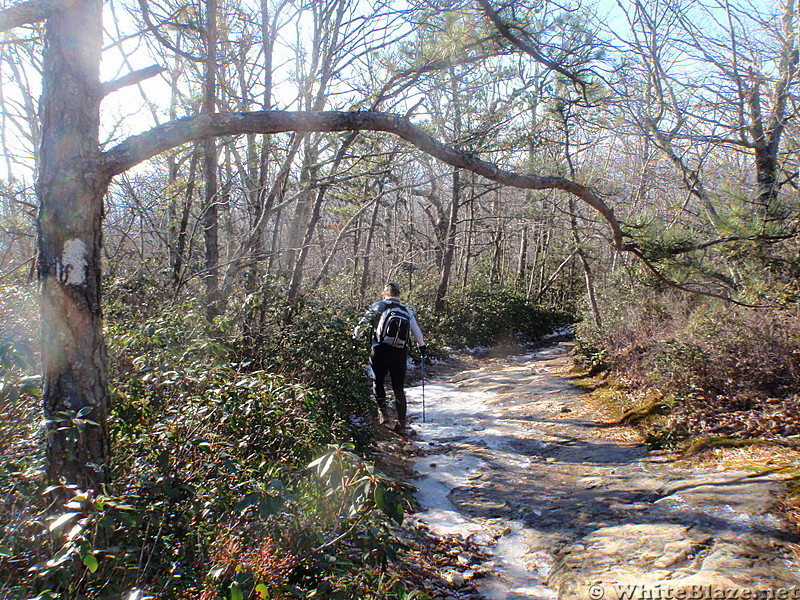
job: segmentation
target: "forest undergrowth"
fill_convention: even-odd
[[[0,491],[4,499],[0,515],[0,595],[5,598],[179,598],[183,599],[294,598],[425,598],[386,568],[402,545],[392,532],[412,503],[411,488],[376,469],[373,458],[377,427],[364,366],[368,347],[350,338],[359,313],[327,301],[290,305],[269,286],[237,303],[231,302],[225,316],[209,324],[198,301],[173,302],[154,282],[138,281],[108,290],[106,337],[111,367],[112,483],[100,493],[70,488],[68,502],[58,501],[45,480],[44,431],[40,412],[35,299],[30,287],[6,287],[0,297],[6,325],[0,355],[2,365],[0,399],[7,418],[0,429]],[[545,334],[568,317],[533,305],[508,290],[466,292],[442,320],[423,306],[420,310],[432,356],[445,356],[448,345],[487,344],[512,336],[528,340]],[[80,414],[73,416],[79,430],[89,422]]]
[[[784,501],[786,514],[800,528],[800,414],[800,322],[796,303],[770,308],[749,308],[725,302],[691,296],[669,289],[645,297],[642,289],[613,297],[614,310],[605,311],[608,318],[602,332],[584,320],[578,328],[577,361],[580,374],[578,384],[591,392],[591,401],[600,406],[611,422],[633,425],[652,448],[670,453],[689,467],[713,464],[721,468],[743,468],[786,473],[789,483]]]
[[[349,336],[360,312],[337,304],[325,295],[290,306],[271,286],[229,305],[226,314],[209,325],[202,304],[165,295],[153,281],[138,281],[108,290],[105,330],[111,367],[112,484],[98,494],[70,488],[68,502],[58,501],[44,478],[44,431],[41,415],[36,303],[31,288],[6,286],[0,295],[0,308],[6,328],[0,341],[0,400],[6,418],[0,428],[0,528],[0,593],[7,598],[178,598],[183,599],[294,598],[425,599],[393,564],[404,543],[392,532],[413,504],[410,488],[374,466],[379,430],[364,368],[368,348]],[[704,461],[724,447],[754,468],[800,469],[796,448],[800,429],[798,398],[800,324],[791,309],[757,310],[704,301],[668,290],[644,298],[633,293],[615,296],[602,330],[585,320],[578,325],[578,348],[588,383],[617,420],[635,425],[654,448],[676,450]],[[437,316],[423,295],[417,307],[432,357],[443,357],[456,348],[535,340],[570,321],[569,315],[535,305],[509,287],[477,285],[452,300],[444,316]],[[792,483],[786,512],[800,514],[791,498],[800,488]],[[83,415],[74,416],[79,431]]]

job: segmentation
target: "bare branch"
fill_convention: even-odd
[[[166,71],[166,69],[158,65],[153,65],[144,69],[138,70],[130,73],[113,81],[102,83],[100,91],[101,95],[105,96],[124,87],[137,84],[143,81]]]
[[[203,59],[190,53],[183,51],[170,42],[158,29],[159,25],[153,23],[148,6],[147,0],[139,0],[139,4],[141,11],[142,17],[148,29],[156,38],[161,44],[173,52],[193,62],[202,62]]]
[[[6,31],[16,27],[37,23],[45,20],[52,11],[57,3],[57,0],[29,0],[12,6],[6,9],[0,10],[0,32]]]
[[[556,189],[571,193],[599,212],[611,229],[615,247],[621,250],[632,249],[622,241],[624,237],[622,228],[613,211],[598,194],[589,188],[566,178],[549,176],[538,177],[518,174],[441,143],[403,117],[396,115],[369,111],[347,112],[259,111],[238,113],[219,113],[185,117],[130,138],[104,153],[101,158],[105,174],[110,178],[148,159],[168,150],[189,142],[213,136],[304,132],[381,131],[397,135],[424,152],[449,165],[471,171],[488,179],[514,188],[539,190]]]

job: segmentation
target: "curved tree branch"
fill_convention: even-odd
[[[255,112],[221,113],[184,117],[132,137],[103,153],[101,160],[104,173],[109,179],[148,159],[177,146],[211,136],[307,132],[383,131],[400,137],[424,152],[451,166],[469,170],[490,180],[515,188],[540,190],[553,189],[561,190],[572,194],[596,210],[611,228],[614,245],[619,250],[631,250],[633,246],[625,243],[622,228],[613,211],[597,193],[588,187],[562,177],[524,175],[512,172],[441,143],[403,117],[385,113],[366,111],[346,112],[259,111]]]
[[[648,270],[663,284],[687,293],[718,299],[740,306],[747,308],[765,308],[768,306],[747,303],[736,300],[729,295],[691,287],[686,284],[682,284],[669,278],[662,274],[654,264],[638,249],[634,247],[629,247],[628,250],[638,257]]]
[[[160,32],[157,25],[152,22],[150,12],[147,4],[147,0],[138,0],[142,15],[142,17],[148,30],[152,33],[161,44],[173,52],[193,62],[203,62],[202,58],[181,50],[173,44],[163,35]]]
[[[59,0],[29,0],[13,5],[6,9],[0,10],[0,32],[6,31],[16,27],[40,22],[46,20],[49,15],[59,3]]]
[[[739,236],[730,236],[707,241],[707,242],[698,243],[672,249],[666,253],[672,256],[676,256],[710,248],[714,246],[735,242],[751,241],[752,242],[762,242],[766,244],[776,244],[780,242],[796,238],[797,236],[794,232],[781,235],[767,235]]]

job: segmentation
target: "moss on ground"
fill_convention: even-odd
[[[671,404],[657,389],[643,395],[632,392],[620,379],[606,373],[591,375],[576,368],[567,375],[575,386],[586,392],[586,403],[612,424],[636,431],[654,448],[671,448],[666,454],[674,457],[674,466],[688,470],[709,469],[731,469],[750,470],[755,475],[770,473],[780,473],[786,476],[786,492],[779,500],[779,512],[790,522],[800,535],[800,441],[767,439],[754,437],[738,438],[719,436],[685,437],[671,425]],[[671,436],[675,444],[666,444]]]

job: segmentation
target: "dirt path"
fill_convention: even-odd
[[[619,442],[619,437],[596,425],[598,419],[585,408],[580,391],[556,373],[569,361],[566,346],[560,345],[529,356],[513,357],[476,370],[461,373],[450,381],[430,383],[425,387],[425,423],[421,418],[421,387],[410,389],[410,411],[416,413],[417,450],[423,455],[416,462],[418,498],[424,510],[411,517],[439,535],[458,535],[486,551],[486,559],[464,557],[448,578],[472,583],[485,600],[640,598],[800,598],[800,567],[791,557],[795,549],[789,527],[770,512],[783,485],[776,477],[733,471],[686,472],[651,454],[640,444]]]

